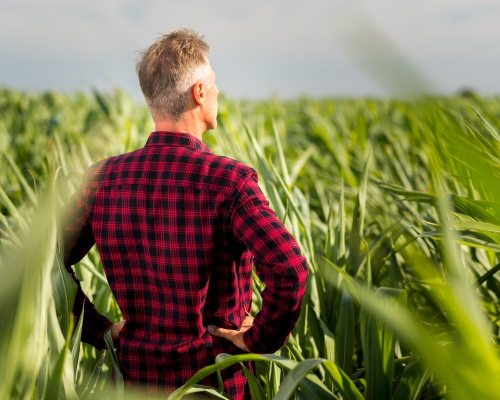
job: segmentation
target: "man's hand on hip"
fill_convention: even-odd
[[[247,352],[250,351],[243,341],[243,335],[253,324],[253,318],[249,315],[247,315],[243,322],[241,326],[238,330],[233,330],[221,328],[210,324],[207,328],[210,333],[215,336],[224,338],[230,341],[239,348]]]

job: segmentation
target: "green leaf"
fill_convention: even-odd
[[[57,225],[55,219],[55,197],[52,190],[42,196],[34,217],[29,233],[20,235],[20,245],[10,248],[4,255],[4,265],[0,266],[1,277],[0,282],[0,313],[1,317],[0,330],[0,398],[29,398],[36,395],[33,389],[37,377],[48,378],[51,370],[47,360],[49,342],[48,329],[49,320],[52,320],[53,303],[51,293],[50,271],[53,265],[57,239]],[[46,386],[44,381],[40,386],[42,393]],[[56,326],[60,333],[56,317]]]
[[[500,136],[498,133],[488,121],[473,107],[471,107],[488,131],[496,140],[500,142]]]
[[[377,182],[378,186],[386,190],[391,193],[399,195],[405,197],[401,200],[415,201],[417,202],[430,203],[435,203],[436,199],[436,196],[425,192],[410,190],[400,186],[383,182]]]
[[[216,399],[232,400],[233,398],[223,392],[222,393],[214,388],[209,386],[199,385],[193,385],[191,388],[186,391],[186,395],[198,393],[203,393],[209,395],[211,398]]]
[[[335,386],[341,395],[344,400],[364,400],[364,398],[356,387],[353,381],[335,364],[327,361],[322,364],[325,369],[333,380]]]
[[[489,270],[478,279],[473,285],[473,287],[478,287],[488,280],[495,274],[499,271],[500,271],[500,263],[499,263]]]
[[[273,397],[273,400],[286,400],[290,398],[295,392],[301,381],[314,369],[324,361],[320,359],[307,359],[302,361],[294,368],[289,372],[279,388],[277,395]]]
[[[365,358],[367,389],[365,396],[367,400],[386,399],[391,399],[391,390],[394,373],[395,341],[394,332],[391,328],[381,322],[372,314],[368,312],[364,303],[361,315],[361,335]],[[376,295],[384,299],[393,299],[402,307],[406,306],[406,291],[400,289],[388,288],[379,288]]]
[[[336,353],[335,360],[339,367],[345,372],[348,377],[352,377],[352,363],[354,344],[354,327],[355,323],[354,318],[354,306],[348,292],[344,291],[342,295],[339,317],[335,333],[336,345]]]
[[[429,366],[438,379],[444,379],[449,390],[456,394],[457,399],[465,400],[477,397],[477,393],[481,393],[480,398],[491,400],[496,398],[495,389],[491,379],[498,374],[498,367],[493,360],[492,353],[485,349],[486,342],[483,337],[482,328],[470,323],[470,316],[460,312],[462,326],[456,325],[460,339],[448,342],[443,346],[442,339],[426,326],[407,308],[396,306],[393,301],[387,301],[364,290],[353,287],[352,289],[362,301],[365,309],[388,325],[400,339],[421,356],[424,365]],[[450,306],[454,302],[450,295],[440,296],[442,306]],[[417,263],[422,263],[422,259],[417,259]],[[368,381],[367,390],[370,386]]]
[[[63,148],[59,134],[55,133],[54,137],[56,144],[57,153],[59,160],[64,176],[67,176],[69,171],[68,166],[66,161],[65,152]]]
[[[266,392],[267,398],[274,398],[279,389],[280,385],[280,372],[276,363],[270,362],[268,364],[267,379]]]
[[[56,260],[52,269],[51,276],[53,291],[53,295],[56,306],[56,311],[63,335],[67,335],[71,317],[72,317],[72,310],[74,301],[77,291],[77,286],[75,282],[71,277],[64,266],[60,258],[56,256]]]
[[[63,382],[64,370],[66,366],[66,361],[68,354],[69,356],[68,346],[64,346],[61,352],[58,357],[57,362],[53,370],[46,389],[45,394],[45,399],[65,399],[63,387],[64,383]],[[73,398],[77,398],[76,393]]]
[[[78,400],[74,387],[75,377],[70,347],[71,337],[69,330],[65,341],[58,323],[54,304],[52,301],[49,310],[50,352],[51,361],[50,374],[46,384],[46,388],[44,394],[44,399]]]
[[[307,316],[308,314],[308,321],[310,332],[314,339],[315,344],[318,350],[318,356],[325,357],[323,353],[325,346],[325,341],[321,325],[322,322],[316,313],[312,304],[310,303],[307,305],[308,309]]]
[[[113,340],[111,335],[111,331],[112,325],[105,331],[104,337],[105,343],[109,352],[111,356],[114,371],[115,375],[115,382],[116,380],[115,388],[118,399],[120,400],[124,398],[124,383],[123,376],[120,369],[118,359],[114,347]]]
[[[292,168],[292,170],[290,174],[290,185],[293,185],[297,179],[301,171],[306,164],[310,157],[316,152],[316,148],[314,145],[310,145],[300,156],[295,162]]]
[[[292,355],[295,359],[295,361],[300,361],[304,360],[304,357],[298,345],[295,340],[294,340],[292,335],[290,335],[285,346],[288,350],[290,355]]]
[[[275,185],[271,182],[268,182],[269,188],[268,193],[272,208],[276,213],[278,218],[279,219],[283,222],[285,221],[285,217],[286,211],[285,207],[280,197]]]
[[[360,285],[357,283],[355,279],[350,276],[347,272],[336,265],[330,261],[324,258],[325,261],[329,264],[336,270],[338,274],[342,276],[344,283],[348,289],[351,294],[355,296],[357,304],[360,300],[356,297],[356,293],[361,289]]]
[[[28,230],[28,225],[25,220],[9,198],[1,186],[0,187],[0,200],[7,209],[8,210],[10,214],[18,224],[20,228],[21,228],[23,232],[27,232],[29,229]]]
[[[70,348],[72,356],[73,361],[74,373],[76,379],[78,371],[81,342],[82,329],[83,325],[84,311],[84,307],[82,307],[82,311],[77,325],[75,331],[72,336],[70,344]]]
[[[482,232],[500,233],[500,225],[496,225],[491,223],[484,222],[464,221],[450,221],[449,226],[455,229],[466,230],[474,230]]]
[[[172,393],[167,400],[177,400],[182,398],[191,387],[202,379],[211,374],[226,368],[236,363],[248,361],[263,361],[275,363],[288,370],[291,370],[299,364],[292,360],[282,357],[271,355],[243,354],[234,356],[226,354],[219,354],[216,360],[216,364],[211,365],[204,368],[199,371],[182,386]],[[300,388],[309,396],[310,400],[319,399],[336,399],[315,375],[312,374],[305,377],[300,383]]]
[[[244,123],[244,126],[247,133],[249,139],[252,144],[256,156],[259,164],[260,173],[267,188],[268,182],[273,182],[274,180],[267,160],[262,149],[253,132],[247,123]]]
[[[329,362],[335,363],[336,354],[336,347],[335,338],[333,334],[322,320],[320,320],[321,326],[324,336],[324,355]],[[325,378],[325,383],[333,392],[334,388],[334,383],[329,374]]]
[[[453,196],[452,202],[454,206],[462,212],[474,218],[484,222],[488,222],[493,224],[500,225],[500,218],[496,215],[500,210],[500,203],[496,202],[480,201],[467,198],[459,196]]]
[[[240,363],[242,367],[243,371],[248,382],[251,394],[253,400],[266,400],[266,395],[262,387],[255,376],[248,369],[243,363]]]
[[[14,172],[26,195],[31,204],[35,206],[37,205],[37,200],[36,195],[34,191],[28,183],[22,174],[19,168],[15,163],[11,156],[4,152],[3,155]]]
[[[430,377],[431,374],[430,369],[421,366],[417,357],[413,356],[406,367],[393,396],[393,400],[416,400],[420,399],[420,394],[424,386]]]
[[[393,288],[402,289],[404,286],[404,280],[402,272],[397,260],[396,253],[393,248],[391,248],[390,255],[390,269],[391,285]]]
[[[290,178],[286,161],[281,144],[277,127],[274,119],[272,119],[272,123],[274,136],[277,148],[277,150],[280,162],[283,175],[283,178],[285,182],[288,186],[290,189],[291,185],[291,180]]]
[[[360,248],[363,237],[363,231],[366,208],[366,198],[369,167],[371,156],[371,150],[370,150],[366,159],[364,165],[360,179],[360,184],[353,214],[353,218],[352,227],[350,235],[350,247],[349,245],[350,253],[350,267],[349,272],[354,276],[356,276],[359,268]]]
[[[343,176],[340,183],[341,185],[341,190],[339,202],[338,215],[338,220],[337,233],[335,238],[336,246],[336,250],[335,255],[333,260],[337,264],[342,267],[343,265],[339,262],[345,258],[346,249],[345,248],[346,217],[344,187]]]
[[[95,388],[97,384],[99,378],[102,371],[102,367],[104,363],[107,354],[105,349],[101,355],[95,366],[82,394],[80,400],[87,400],[90,395]]]
[[[321,324],[321,326],[324,336],[324,353],[327,360],[335,363],[336,361],[336,347],[335,338],[333,334],[322,320],[319,320]]]

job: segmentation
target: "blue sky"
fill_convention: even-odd
[[[402,86],[412,80],[432,91],[450,93],[464,87],[471,87],[487,94],[500,92],[500,2],[496,0],[311,0],[307,1],[287,0],[255,1],[229,0],[187,0],[174,2],[169,0],[86,0],[2,0],[0,8],[0,85],[27,90],[69,90],[93,87],[109,89],[114,82],[138,98],[141,97],[135,73],[135,61],[138,51],[148,46],[160,33],[184,26],[191,27],[204,35],[212,50],[210,58],[218,77],[218,87],[229,96],[239,98],[264,98],[275,95],[288,98],[304,94],[312,96],[373,96],[398,95]]]

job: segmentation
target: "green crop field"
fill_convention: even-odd
[[[356,400],[465,399],[498,399],[500,391],[500,257],[500,98],[463,97],[422,98],[412,101],[365,99],[306,99],[258,102],[219,100],[219,127],[203,136],[214,153],[237,159],[259,171],[259,183],[277,214],[298,241],[311,268],[301,316],[286,346],[275,355],[219,355],[215,364],[202,370],[169,398],[176,399],[187,393],[205,392],[216,399],[231,399],[226,393],[196,385],[206,375],[245,360],[256,360],[256,375],[246,371],[254,399],[343,399]],[[114,93],[30,94],[1,89],[0,102],[0,399],[103,399],[123,397],[119,371],[113,381],[114,355],[112,349],[101,352],[81,342],[81,324],[76,325],[71,313],[76,286],[62,264],[57,213],[81,181],[84,170],[99,159],[141,147],[154,127],[147,110],[118,89]],[[116,322],[121,314],[107,283],[96,247],[74,268],[86,293],[99,310]],[[253,313],[259,310],[263,285],[255,275]]]

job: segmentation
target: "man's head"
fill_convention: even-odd
[[[161,36],[153,45],[141,53],[136,68],[141,88],[149,108],[156,123],[167,121],[178,122],[185,112],[195,107],[201,106],[201,111],[197,112],[201,119],[206,119],[207,130],[216,127],[217,99],[218,90],[215,84],[215,76],[207,57],[210,49],[207,43],[193,30],[183,28]]]

